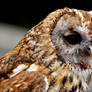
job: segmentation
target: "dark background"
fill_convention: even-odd
[[[16,25],[25,27],[30,28],[35,25],[40,21],[46,17],[47,15],[48,14],[53,11],[57,9],[60,9],[66,7],[79,9],[88,10],[92,10],[91,0],[87,1],[89,0],[62,0],[59,2],[58,0],[54,1],[54,0],[52,1],[48,0],[50,1],[42,0],[44,1],[34,0],[30,1],[32,0],[29,1],[31,2],[24,0],[26,1],[20,1],[22,2],[16,1],[9,1],[11,2],[7,1],[9,2],[4,1],[3,3],[0,3],[0,22],[3,22]]]

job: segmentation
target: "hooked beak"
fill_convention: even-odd
[[[90,58],[89,58],[92,63],[92,47],[90,47],[91,51],[90,56]]]

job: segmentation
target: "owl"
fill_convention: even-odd
[[[91,81],[92,67],[92,13],[87,11],[74,9],[65,8],[63,9],[59,9],[49,14],[45,19],[35,26],[25,34],[21,41],[14,47],[14,49],[4,55],[0,57],[0,92],[88,92],[89,89],[89,85]]]

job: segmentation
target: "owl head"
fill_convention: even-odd
[[[74,9],[68,9],[68,12],[64,13],[60,18],[57,23],[51,35],[51,39],[54,46],[56,50],[56,52],[59,58],[65,62],[67,63],[80,64],[80,65],[89,64],[91,62],[92,62],[90,59],[92,50],[92,17],[90,13],[90,12],[83,11]]]

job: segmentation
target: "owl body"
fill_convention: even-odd
[[[92,66],[92,37],[92,26],[91,28],[92,22],[92,16],[89,12],[81,10],[72,9],[66,8],[62,9],[60,9],[55,11],[51,13],[42,21],[37,25],[35,26],[24,35],[23,39],[19,42],[15,48],[8,53],[3,56],[0,57],[0,82],[1,80],[0,87],[0,92],[51,92],[87,92],[88,88],[88,86],[91,80]]]

